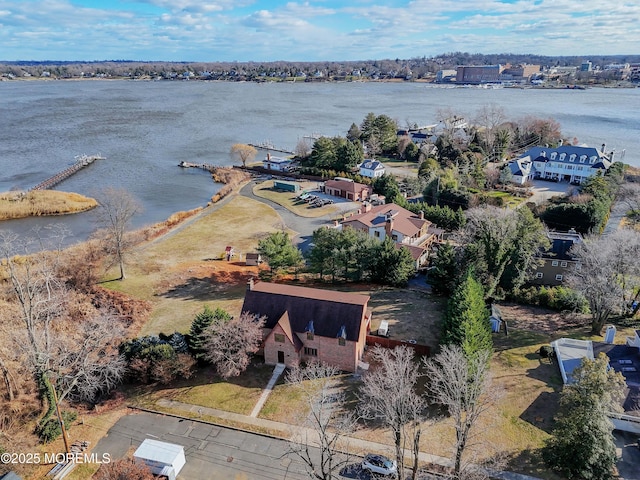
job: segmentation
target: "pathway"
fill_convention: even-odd
[[[263,391],[259,399],[251,413],[250,416],[256,419],[269,396],[275,384],[285,369],[285,365],[280,363],[276,365],[273,374],[266,387]]]

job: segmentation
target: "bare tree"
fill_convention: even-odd
[[[529,209],[510,210],[493,207],[480,207],[471,209],[467,213],[467,222],[459,237],[460,242],[466,245],[467,256],[473,264],[475,271],[485,288],[485,298],[493,297],[499,289],[509,291],[523,284],[528,273],[538,261],[537,254],[541,248],[549,245],[542,223],[534,217]]]
[[[102,465],[94,477],[97,480],[152,480],[156,478],[147,466],[136,462],[132,459],[119,459],[107,464]]]
[[[299,158],[307,158],[310,154],[312,150],[310,143],[306,138],[301,138],[297,143],[295,150],[295,156]]]
[[[127,239],[127,230],[129,227],[132,219],[141,209],[140,205],[127,190],[120,189],[108,188],[101,193],[98,198],[100,206],[97,212],[97,220],[99,227],[103,229],[105,246],[106,250],[112,257],[120,270],[120,280],[125,279],[125,272],[124,268],[126,255],[131,246]]]
[[[243,144],[233,144],[230,150],[230,153],[233,158],[241,161],[243,167],[246,167],[246,163],[254,159],[257,153],[257,149],[249,145]]]
[[[394,442],[396,460],[398,467],[399,480],[403,479],[404,452],[408,442],[413,453],[414,459],[413,471],[414,479],[418,469],[418,450],[421,431],[422,416],[425,405],[423,398],[416,392],[416,386],[419,376],[419,365],[415,362],[413,349],[405,346],[399,346],[391,350],[375,346],[372,351],[372,368],[365,376],[359,394],[362,417],[379,421],[391,430]]]
[[[640,256],[640,233],[627,229],[621,229],[606,237],[593,236],[586,238],[584,242],[573,247],[571,251],[577,261],[576,266],[566,278],[568,284],[586,297],[590,305],[592,333],[599,334],[611,316],[616,313],[633,314],[637,313],[638,305],[633,306],[633,302],[638,300],[640,293],[640,264],[637,260]]]
[[[0,251],[4,256],[3,268],[7,282],[1,292],[12,307],[3,310],[0,314],[5,329],[9,330],[8,338],[13,342],[14,348],[22,357],[25,365],[32,374],[43,398],[49,405],[43,420],[47,420],[55,408],[55,396],[61,401],[68,397],[86,400],[92,400],[98,392],[105,391],[114,386],[120,379],[124,369],[124,364],[116,348],[123,336],[120,324],[95,312],[75,318],[68,315],[73,303],[73,296],[56,274],[60,256],[58,251],[41,251],[18,257],[12,254],[19,249],[29,252],[33,239],[22,239],[15,235],[0,231]],[[85,310],[90,305],[83,305],[79,310]]]
[[[499,160],[498,153],[496,148],[497,144],[497,135],[498,129],[506,120],[506,116],[503,108],[495,104],[483,106],[476,114],[475,122],[481,130],[484,146],[484,151],[487,158],[491,161]]]
[[[628,209],[628,214],[633,220],[638,221],[640,218],[640,183],[634,183],[628,182],[621,185],[618,191],[618,198]]]
[[[350,461],[345,436],[354,429],[355,420],[353,413],[344,411],[345,393],[340,390],[336,376],[340,371],[335,367],[317,362],[310,362],[303,367],[297,366],[290,370],[285,380],[294,387],[308,408],[308,412],[304,424],[305,428],[298,429],[289,442],[289,452],[302,460],[310,477],[321,480],[330,480],[340,477],[339,473]],[[314,446],[319,449],[319,458],[313,451]]]
[[[437,404],[444,406],[453,420],[456,434],[454,458],[454,479],[466,478],[466,471],[470,466],[463,462],[465,452],[477,421],[499,397],[499,391],[491,389],[491,381],[489,371],[489,365],[490,351],[479,352],[477,356],[470,358],[466,357],[463,350],[458,345],[445,345],[439,354],[424,362],[426,370],[425,374],[430,381],[429,388],[433,401]]]
[[[234,317],[227,321],[214,322],[204,331],[205,345],[205,356],[215,367],[219,375],[224,379],[240,375],[250,365],[251,355],[257,351],[262,340],[262,331],[265,321],[264,317],[258,317],[247,312],[243,312],[239,317]]]

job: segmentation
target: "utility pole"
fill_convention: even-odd
[[[63,419],[61,413],[56,391],[55,384],[52,385],[54,403],[55,401],[56,411],[57,415],[62,434],[66,452],[68,455],[70,452],[70,448],[69,441]]]

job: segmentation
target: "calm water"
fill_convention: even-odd
[[[436,124],[437,110],[448,108],[456,113],[471,117],[484,105],[501,105],[511,119],[527,116],[552,117],[559,121],[566,136],[596,147],[606,142],[607,150],[625,151],[624,161],[640,167],[640,89],[536,90],[505,89],[443,88],[411,83],[271,84],[208,82],[56,81],[31,82],[0,82],[0,191],[30,187],[74,162],[75,155],[99,153],[107,159],[94,164],[59,185],[57,189],[91,195],[105,187],[126,188],[140,201],[145,210],[136,220],[136,226],[162,221],[174,212],[204,205],[218,188],[204,171],[177,168],[180,160],[221,164],[232,164],[228,154],[231,144],[270,141],[275,145],[293,149],[300,138],[308,134],[344,135],[352,123],[359,124],[368,112],[390,115],[404,127],[407,123]],[[94,229],[91,212],[57,219],[70,227],[77,240],[82,240]],[[33,225],[51,223],[51,219],[29,219],[2,223],[1,227],[23,232]]]

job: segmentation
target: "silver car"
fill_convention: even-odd
[[[371,473],[371,474],[395,477],[398,475],[397,466],[396,462],[382,455],[372,454],[366,454],[362,463],[362,469]]]

